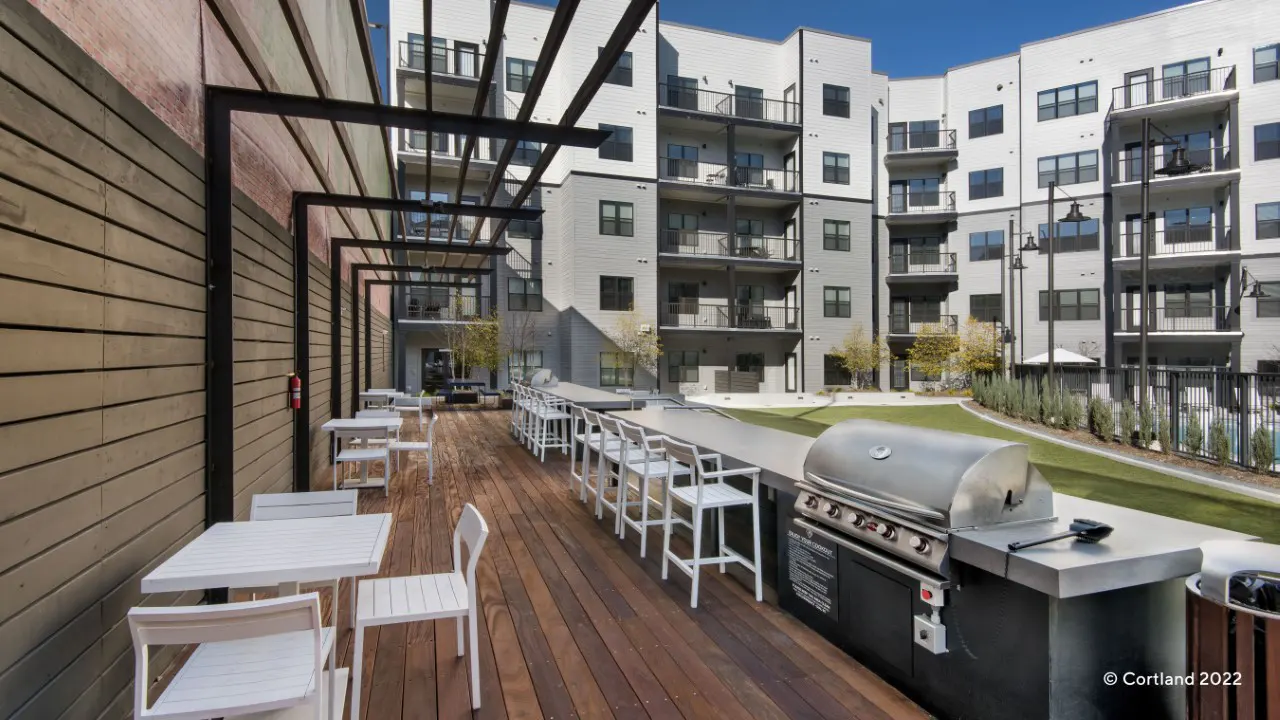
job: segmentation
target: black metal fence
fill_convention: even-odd
[[[1173,452],[1216,462],[1221,451],[1229,464],[1276,472],[1280,442],[1280,374],[1243,373],[1211,368],[1185,368],[1157,367],[1148,369],[1146,400],[1153,412],[1155,429],[1167,422]],[[1128,442],[1138,431],[1138,427],[1124,427],[1126,415],[1137,418],[1141,400],[1140,369],[1126,365],[1120,368],[1055,367],[1055,381],[1059,388],[1085,404],[1082,426],[1089,427],[1088,407],[1095,399],[1107,405],[1115,422],[1114,436]],[[1045,366],[1017,365],[1013,376],[1039,384],[1048,376]],[[1270,463],[1257,464],[1257,446],[1270,438]]]

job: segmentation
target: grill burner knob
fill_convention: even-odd
[[[866,523],[866,517],[855,511],[849,516],[849,522],[855,527],[863,527]]]
[[[819,499],[815,496],[811,495],[806,497],[804,502],[806,507],[813,509],[817,508],[819,504]]]
[[[886,539],[892,539],[895,534],[895,528],[887,523],[881,523],[875,527],[875,531],[880,535]]]
[[[927,539],[919,536],[913,536],[909,542],[910,547],[918,553],[923,554],[928,553],[930,549],[930,544]]]
[[[834,519],[840,517],[841,512],[841,508],[833,503],[828,503],[825,509],[827,515]]]

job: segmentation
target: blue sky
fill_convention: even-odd
[[[669,0],[660,5],[662,19],[779,40],[801,25],[871,38],[874,68],[893,77],[939,74],[952,66],[1012,52],[1024,43],[1184,4],[1173,0],[1076,0],[1048,5],[1028,0],[969,0],[966,4],[947,0],[803,0],[799,2],[780,0]],[[371,21],[386,22],[387,0],[367,0]],[[375,29],[374,45],[385,80],[385,35]],[[555,0],[535,0],[553,6]]]

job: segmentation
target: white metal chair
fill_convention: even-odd
[[[619,420],[616,424],[623,442],[623,447],[619,454],[640,455],[640,459],[629,459],[625,464],[625,470],[622,475],[618,497],[619,508],[617,512],[619,537],[624,540],[627,527],[631,527],[640,533],[640,555],[645,558],[647,549],[648,526],[664,524],[661,513],[670,489],[667,479],[690,474],[688,467],[677,464],[673,467],[671,462],[665,457],[662,447],[663,436],[650,436],[641,427]],[[661,490],[661,499],[655,499],[650,494],[650,481],[657,481]],[[628,507],[638,503],[639,517],[633,521],[628,513]],[[658,513],[650,520],[649,509],[651,504],[656,504]],[[633,490],[637,499],[635,503],[630,500]]]
[[[663,512],[663,548],[662,579],[667,579],[669,562],[674,561],[676,566],[692,578],[690,607],[697,608],[700,568],[705,564],[719,564],[721,573],[725,572],[727,562],[738,562],[751,571],[755,578],[755,595],[757,602],[763,601],[762,580],[759,567],[761,552],[759,505],[758,501],[760,469],[755,467],[723,469],[720,455],[701,455],[696,447],[664,437],[662,443],[668,462],[668,489]],[[753,560],[749,559],[726,546],[724,536],[725,508],[748,505],[752,508]],[[708,510],[717,512],[719,555],[703,559],[701,555],[703,513]],[[670,548],[670,539],[676,522],[691,528],[692,533],[693,555],[687,559],[678,557]],[[672,486],[678,462],[693,471],[693,484],[681,487]],[[749,494],[728,484],[725,479],[734,476],[751,476],[751,490]],[[672,508],[674,501],[689,507],[692,513],[692,523],[673,515]],[[709,471],[703,469],[703,462],[712,462],[717,469]]]
[[[345,672],[335,670],[335,630],[322,626],[318,595],[310,594],[228,604],[185,607],[134,607],[128,615],[135,656],[134,718],[212,718],[285,711],[305,705],[314,705],[314,719],[324,718],[327,705],[330,719],[336,716],[339,684],[345,686]],[[198,645],[153,704],[148,707],[148,663],[151,645]],[[327,655],[330,669],[326,676],[324,666]],[[323,700],[327,688],[328,703]]]
[[[405,452],[425,452],[428,460],[429,484],[433,484],[434,470],[433,434],[435,425],[439,417],[433,412],[425,430],[425,441],[402,441],[397,438],[393,440],[387,445],[398,469],[400,465],[400,453]]]
[[[527,423],[529,415],[530,405],[533,391],[528,386],[521,384],[512,385],[513,398],[511,424],[511,430],[513,437],[523,444],[527,444]]]
[[[333,434],[334,449],[333,454],[335,458],[333,480],[334,490],[338,490],[340,468],[345,464],[357,464],[361,466],[362,478],[359,484],[343,483],[343,487],[377,487],[376,483],[369,481],[368,474],[371,464],[379,460],[383,461],[384,473],[382,484],[384,495],[389,495],[390,473],[388,443],[390,439],[388,428],[359,428],[335,430]],[[360,442],[356,446],[344,448],[342,443],[347,440]],[[374,445],[380,442],[380,446]]]
[[[355,418],[401,418],[399,411],[392,409],[371,409],[369,410],[360,410],[355,413]],[[399,437],[399,429],[390,432],[391,437],[384,439],[373,439],[369,440],[364,444],[371,445],[380,445],[385,444],[391,440]]]
[[[619,421],[613,417],[597,413],[595,421],[600,428],[599,437],[595,444],[597,467],[593,485],[590,477],[586,477],[584,497],[589,492],[595,499],[595,516],[601,520],[606,509],[614,513],[614,533],[619,533],[619,499],[622,494],[624,466],[629,462],[643,460],[645,451],[627,448],[619,430]],[[613,498],[609,499],[608,495],[612,490]]]
[[[531,450],[538,455],[541,461],[545,462],[547,449],[559,449],[563,455],[570,449],[570,440],[569,423],[571,416],[568,411],[568,402],[544,392],[540,392],[534,397],[533,414],[533,429]]]
[[[364,633],[367,628],[385,625],[456,617],[458,657],[464,654],[463,618],[467,619],[469,643],[472,708],[479,708],[481,704],[479,670],[477,614],[479,610],[476,592],[475,569],[488,534],[487,522],[474,506],[469,503],[464,506],[453,535],[453,572],[439,574],[362,580],[359,585],[352,680],[351,718],[359,718],[360,691]],[[465,541],[468,557],[464,572],[462,563],[461,546]]]
[[[583,424],[581,433],[575,433],[575,440],[583,444],[580,472],[571,472],[571,482],[578,482],[580,501],[586,504],[593,471],[592,454],[593,450],[597,454],[596,473],[598,478],[598,457],[605,438],[603,431],[600,426],[600,413],[586,408],[580,408]],[[613,439],[615,445],[621,441]]]

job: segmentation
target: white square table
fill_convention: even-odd
[[[331,433],[338,430],[386,428],[390,434],[398,435],[404,420],[398,415],[394,417],[360,418],[334,418],[323,424],[321,429]],[[368,464],[362,467],[362,475],[360,483],[343,483],[340,488],[347,489],[358,489],[380,487],[384,484],[381,478],[371,482],[368,477]],[[337,470],[335,467],[335,478]]]

